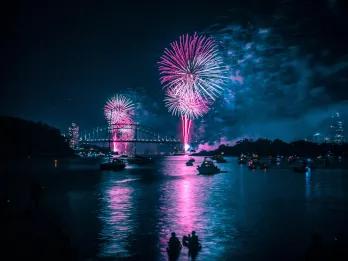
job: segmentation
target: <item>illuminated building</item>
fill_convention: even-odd
[[[69,128],[68,136],[69,140],[69,145],[72,149],[76,149],[78,148],[79,140],[79,128],[77,124],[73,122]]]
[[[336,144],[343,143],[344,141],[344,134],[343,123],[340,117],[340,113],[338,111],[331,116],[330,132],[331,140],[334,143],[338,143]]]

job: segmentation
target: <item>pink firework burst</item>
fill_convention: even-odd
[[[185,116],[190,119],[194,119],[202,116],[208,112],[210,103],[209,101],[203,99],[198,95],[197,95],[192,91],[188,89],[181,93],[175,91],[169,88],[166,93],[165,102],[166,107],[167,107],[169,112],[170,112],[174,115],[181,116]]]
[[[190,131],[192,123],[192,119],[202,116],[209,111],[209,107],[215,99],[222,91],[226,77],[225,76],[226,71],[224,66],[215,41],[211,38],[196,34],[192,35],[184,35],[179,37],[179,40],[170,44],[171,49],[166,49],[159,62],[160,80],[166,93],[165,104],[169,111],[174,115],[181,116],[182,128],[182,138],[185,150],[189,148]]]
[[[162,85],[167,89],[172,89],[179,92],[185,89],[188,89],[205,99],[214,100],[221,93],[225,79],[225,69],[215,41],[211,38],[195,33],[194,35],[184,35],[179,37],[179,41],[176,41],[170,44],[171,49],[166,48],[159,62],[160,78]]]
[[[134,134],[133,130],[130,125],[134,123],[133,117],[134,113],[134,105],[130,99],[125,96],[121,95],[116,95],[107,101],[104,107],[104,114],[109,125],[111,129],[112,149],[114,151],[123,152],[123,153],[127,152],[128,146],[128,142],[116,142],[122,140],[129,140],[133,138]]]
[[[104,107],[104,114],[109,124],[128,124],[131,120],[132,122],[132,117],[134,113],[134,105],[130,99],[123,95],[115,95],[107,101]]]

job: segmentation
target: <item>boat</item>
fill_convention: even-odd
[[[106,162],[100,164],[100,169],[103,170],[109,170],[118,171],[123,170],[126,166],[126,164],[121,160],[116,158],[114,159],[110,160]]]
[[[265,171],[269,169],[269,165],[268,167],[267,163],[261,162],[259,165],[259,167],[260,169]]]
[[[301,160],[297,162],[292,166],[293,171],[299,173],[306,173],[309,169],[310,171],[310,169],[308,162],[304,160]]]
[[[195,159],[194,158],[190,158],[186,163],[186,166],[193,166],[193,164],[195,161]]]
[[[281,157],[278,155],[276,158],[276,164],[278,167],[281,163]]]
[[[204,175],[215,174],[220,173],[222,171],[212,162],[214,161],[209,160],[206,158],[204,158],[204,160],[201,165],[197,167],[197,170],[200,172],[198,173]]]
[[[247,166],[248,164],[248,168],[252,170],[255,170],[256,168],[256,162],[253,160],[249,160]]]
[[[295,166],[293,167],[293,171],[299,173],[305,173],[310,170],[310,168],[306,166],[302,165],[304,166]]]
[[[211,158],[216,161],[218,163],[226,163],[227,162],[225,158],[221,155],[216,155]]]
[[[241,154],[238,161],[239,164],[246,164],[248,160],[247,156],[243,154]]]
[[[135,164],[140,165],[150,164],[154,162],[152,158],[151,157],[147,157],[138,155],[134,155],[133,157],[128,157],[127,159],[127,163],[131,164]]]
[[[186,166],[193,166],[193,161],[190,161],[190,160],[186,162]]]

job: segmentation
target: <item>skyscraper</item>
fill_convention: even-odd
[[[343,123],[340,117],[340,113],[338,111],[331,116],[330,133],[331,138],[331,142],[339,144],[344,142],[344,134]]]
[[[72,149],[74,149],[78,148],[79,138],[79,128],[77,124],[73,122],[69,128],[68,139],[69,137],[69,144]]]

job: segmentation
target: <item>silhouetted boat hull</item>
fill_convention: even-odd
[[[125,169],[126,165],[123,161],[118,159],[114,159],[114,160],[107,162],[101,163],[100,165],[100,169],[102,170],[106,170],[119,171]]]
[[[295,166],[294,168],[293,166],[293,171],[299,173],[305,173],[308,169],[308,167],[304,166]]]
[[[193,162],[191,161],[187,161],[186,164],[186,166],[193,166]]]
[[[218,167],[214,165],[214,164],[211,160],[207,160],[205,159],[200,166],[197,167],[197,169],[200,175],[210,175],[220,173],[221,171]]]

